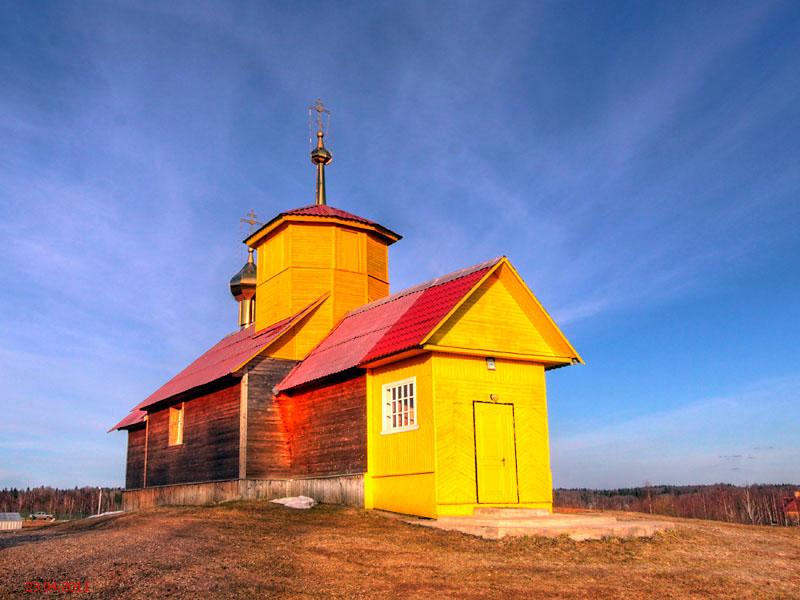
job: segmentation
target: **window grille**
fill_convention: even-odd
[[[417,411],[416,378],[411,378],[390,383],[383,386],[383,421],[382,434],[414,430],[418,428]]]

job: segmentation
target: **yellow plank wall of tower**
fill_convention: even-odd
[[[257,251],[256,331],[262,330],[296,313],[329,291],[330,295],[302,324],[297,326],[267,353],[272,357],[300,360],[319,343],[348,311],[389,294],[387,245],[372,233],[340,224],[324,223],[289,222],[281,225],[260,241]]]

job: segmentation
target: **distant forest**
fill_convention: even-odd
[[[58,519],[73,519],[122,509],[122,488],[109,488],[87,487],[68,489],[58,489],[44,486],[35,488],[19,489],[13,488],[0,490],[0,512],[18,512],[25,518],[34,513],[40,511],[52,514]]]
[[[784,512],[786,502],[800,486],[787,484],[738,486],[725,484],[691,486],[651,485],[636,488],[605,490],[579,489],[554,489],[554,507],[630,511],[679,517],[717,520],[727,522],[760,525],[798,525],[798,521]]]
[[[784,507],[787,499],[793,497],[795,490],[800,490],[799,484],[735,486],[728,484],[691,486],[650,485],[634,488],[606,490],[580,489],[554,489],[554,507],[629,511],[689,518],[709,519],[735,523],[762,525],[799,525],[798,521],[785,514]],[[37,511],[44,511],[60,519],[73,519],[122,509],[122,488],[77,487],[73,489],[57,489],[50,487],[0,489],[0,512],[20,512],[24,518]]]

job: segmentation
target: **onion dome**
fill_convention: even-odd
[[[257,269],[253,257],[253,249],[250,248],[247,262],[238,273],[233,276],[230,281],[230,289],[233,296],[237,301],[250,300],[255,296],[257,283]]]
[[[311,155],[311,162],[316,165],[317,169],[316,195],[315,200],[315,205],[326,205],[325,174],[324,167],[330,163],[332,159],[332,154],[324,147],[323,140],[324,132],[321,130],[317,132],[318,142],[317,147],[312,150]]]
[[[332,154],[323,146],[323,131],[317,132],[318,144],[311,152],[311,163],[318,165],[328,165],[332,160]]]

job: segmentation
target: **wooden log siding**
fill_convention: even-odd
[[[234,480],[215,482],[182,484],[123,491],[123,510],[127,511],[162,505],[201,505],[240,499],[254,500],[304,495],[309,496],[320,502],[364,507],[363,475],[349,475],[351,476],[282,480]]]
[[[169,407],[150,413],[148,417],[149,437],[147,451],[147,487],[180,483],[235,479],[239,477],[239,429],[240,385],[238,380],[227,380],[217,385],[214,389],[194,398],[180,398],[185,402],[183,444],[168,446]]]
[[[141,488],[143,484],[146,431],[145,425],[141,425],[128,431],[128,440],[126,468],[126,489],[132,489]]]
[[[293,477],[327,476],[363,473],[367,471],[366,406],[366,376],[362,373],[288,396],[282,396],[278,399],[288,440]]]
[[[279,409],[274,400],[273,389],[288,373],[295,365],[296,361],[270,358],[265,358],[252,362],[247,368],[247,411],[245,461],[245,471],[242,476],[251,479],[278,479],[291,477],[291,473],[288,440]]]
[[[145,475],[147,487],[241,479],[254,480],[276,480],[307,479],[365,473],[367,468],[366,415],[366,386],[364,373],[346,375],[319,387],[276,399],[272,391],[296,363],[289,360],[261,358],[247,366],[247,385],[245,390],[238,379],[220,382],[200,395],[180,398],[185,404],[183,445],[168,446],[169,406],[148,415],[148,431],[144,428],[130,432],[126,488],[140,489]],[[357,489],[341,492],[341,482],[314,483],[332,497],[345,493],[350,504],[359,493]],[[241,415],[242,393],[246,396],[246,415]],[[240,433],[243,429],[247,443],[240,449]],[[147,466],[144,474],[145,440],[147,440]]]

